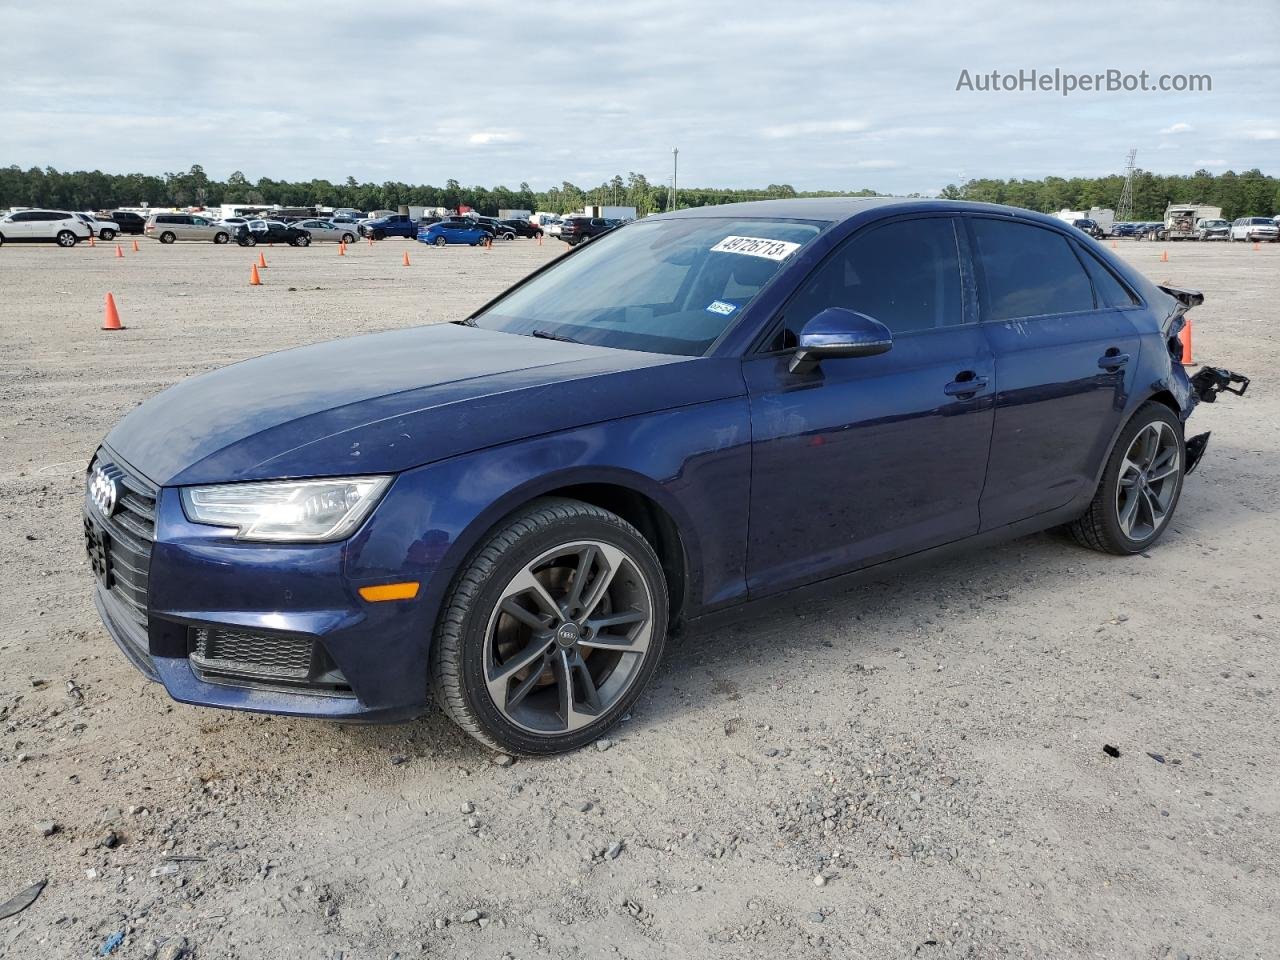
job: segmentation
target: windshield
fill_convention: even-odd
[[[829,224],[816,221],[700,217],[687,219],[638,221],[593,240],[588,247],[525,284],[472,320],[476,327],[617,348],[691,356],[702,355],[791,256]]]

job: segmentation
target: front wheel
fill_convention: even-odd
[[[375,241],[380,241],[386,238],[386,234],[383,230],[375,230],[369,236]]]
[[[224,232],[219,232],[214,235],[213,241],[215,244],[220,245],[228,243],[230,238],[228,233]]]
[[[349,245],[355,242],[355,238],[353,234],[349,233],[344,233],[342,236],[342,242]]]
[[[116,235],[115,231],[108,229],[103,229],[99,231],[99,237],[103,240],[108,242],[112,240]]]
[[[256,246],[257,242],[256,238],[251,234],[249,234],[238,241],[241,246],[251,247]]]
[[[71,231],[65,230],[59,232],[56,237],[56,241],[59,246],[66,248],[74,247],[78,240],[77,236]]]
[[[445,237],[439,236],[434,240],[434,244],[438,247],[443,247],[447,245],[447,241]]]
[[[1085,514],[1067,527],[1079,544],[1103,552],[1120,555],[1138,554],[1153,544],[1167,528],[1178,502],[1185,473],[1186,455],[1182,424],[1168,407],[1152,401],[1139,409],[1122,432],[1109,459],[1093,501]]]
[[[469,558],[447,598],[432,647],[431,682],[435,700],[463,730],[494,749],[526,755],[551,754],[581,748],[607,731],[630,709],[649,680],[661,655],[667,627],[667,587],[655,550],[633,526],[609,511],[573,499],[545,498],[510,516]]]

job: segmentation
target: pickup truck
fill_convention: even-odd
[[[400,214],[394,214],[361,224],[359,228],[361,235],[376,240],[381,240],[392,235],[407,239],[416,240],[418,231],[418,223],[412,216]]]

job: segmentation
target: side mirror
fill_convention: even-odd
[[[789,364],[789,372],[798,374],[809,373],[822,359],[872,356],[886,352],[892,347],[892,334],[884,324],[865,314],[839,307],[826,308],[812,318],[801,330],[798,347]]]

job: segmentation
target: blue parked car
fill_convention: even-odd
[[[128,413],[91,458],[83,521],[98,608],[109,631],[132,662],[182,703],[344,720],[392,720],[417,715],[433,697],[465,731],[494,748],[531,755],[574,749],[598,737],[631,708],[657,667],[669,628],[738,612],[811,585],[845,586],[923,559],[1064,524],[1081,544],[1118,555],[1142,553],[1169,527],[1185,479],[1205,451],[1208,434],[1186,439],[1184,425],[1198,402],[1248,385],[1238,374],[1207,368],[1190,379],[1179,362],[1178,334],[1200,294],[1157,286],[1065,223],[1030,211],[948,201],[845,198],[767,201],[678,211],[621,226],[536,272],[464,320],[318,344],[251,360],[184,381]]]
[[[455,221],[443,221],[419,228],[417,239],[421,242],[438,246],[444,246],[448,244],[467,244],[473,246],[483,243],[492,233],[477,225]]]

